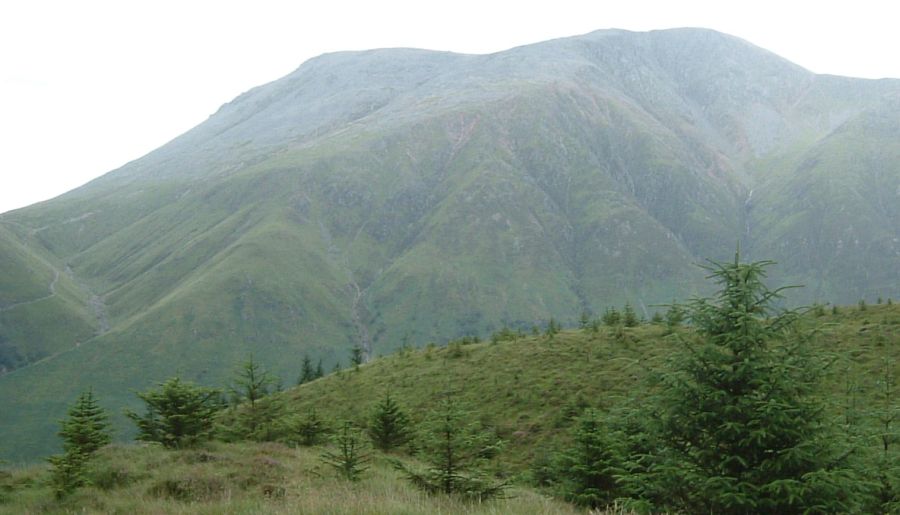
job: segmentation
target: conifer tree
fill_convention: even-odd
[[[144,401],[146,406],[145,414],[141,415],[129,410],[125,414],[135,422],[138,428],[137,440],[158,442],[169,448],[178,448],[188,446],[211,437],[215,413],[222,408],[221,392],[216,389],[201,387],[189,382],[182,382],[177,376],[160,384],[157,388],[137,393],[138,397]]]
[[[573,443],[571,447],[556,457],[551,467],[551,476],[561,494],[565,499],[578,505],[594,508],[600,508],[612,504],[619,493],[616,477],[623,472],[617,442],[597,411],[589,409],[578,420]]]
[[[815,387],[816,361],[805,350],[805,336],[796,330],[797,312],[774,309],[780,290],[770,290],[762,283],[769,262],[741,263],[737,254],[733,263],[714,263],[709,269],[722,288],[713,299],[696,299],[685,307],[697,335],[697,341],[682,340],[685,350],[674,362],[671,370],[660,377],[661,385],[642,417],[648,436],[641,438],[646,444],[641,452],[631,453],[630,473],[621,477],[638,496],[655,504],[657,509],[691,513],[753,513],[852,512],[860,510],[861,482],[827,438],[819,405],[811,395]]]
[[[78,488],[87,484],[86,469],[86,463],[90,456],[76,452],[65,452],[65,453],[48,457],[47,459],[51,466],[50,479],[50,484],[53,489],[54,495],[56,499],[60,500],[72,493]]]
[[[75,404],[69,409],[67,418],[61,422],[61,428],[58,434],[62,438],[64,452],[76,452],[81,454],[90,455],[110,442],[108,417],[105,411],[97,403],[90,388],[81,394]]]
[[[267,372],[262,367],[258,362],[254,361],[251,353],[247,361],[240,364],[237,378],[234,385],[231,389],[238,399],[245,400],[252,406],[269,393],[269,387],[275,383],[274,378]]]
[[[622,320],[624,327],[635,327],[640,324],[637,316],[633,308],[630,303],[626,303],[623,310]]]
[[[561,329],[560,325],[552,316],[548,322],[545,332],[545,336],[553,338],[552,337],[559,333]]]
[[[320,443],[328,430],[325,423],[319,416],[316,410],[311,408],[307,413],[305,417],[294,417],[290,424],[290,431],[293,435],[293,440],[303,446],[312,446]]]
[[[299,385],[306,383],[315,379],[316,372],[312,365],[312,361],[308,354],[304,354],[304,355],[301,367],[301,372],[297,382],[298,386]]]
[[[314,374],[314,379],[318,379],[319,378],[324,377],[324,373],[323,364],[321,359],[320,358],[317,362],[316,368]]]
[[[275,422],[281,415],[284,408],[280,398],[272,397],[269,390],[277,385],[278,380],[265,370],[251,355],[248,360],[240,364],[237,377],[231,389],[235,398],[239,401],[246,401],[241,405],[235,407],[235,423],[229,427],[220,427],[219,434],[226,439],[248,439],[258,441],[267,441],[276,437]]]
[[[384,399],[375,406],[368,429],[369,435],[375,447],[383,451],[387,451],[398,447],[408,442],[411,436],[409,419],[389,393],[387,393]]]
[[[336,469],[341,476],[350,481],[358,481],[363,473],[367,468],[368,456],[364,452],[364,443],[360,433],[349,421],[345,421],[341,429],[333,438],[333,444],[337,447],[336,451],[326,450],[321,456],[322,461]]]
[[[61,428],[58,434],[62,438],[64,454],[51,456],[47,459],[51,466],[51,484],[57,499],[62,499],[79,487],[87,483],[85,467],[91,456],[102,447],[110,442],[109,427],[107,414],[96,402],[91,389],[81,394],[75,404],[69,409],[67,418],[61,422]]]
[[[684,309],[680,306],[676,304],[672,304],[669,308],[666,313],[665,317],[665,321],[668,328],[672,329],[679,326],[683,323],[685,316]]]
[[[620,313],[618,311],[615,307],[608,307],[603,314],[602,319],[604,325],[612,327],[617,325],[620,323],[621,319]]]
[[[363,364],[365,360],[365,352],[362,346],[357,343],[351,350],[351,364],[356,368]]]
[[[440,401],[439,405],[430,415],[425,424],[421,446],[424,459],[431,466],[425,471],[413,470],[399,462],[394,463],[415,486],[429,493],[454,494],[471,500],[484,500],[501,495],[506,483],[496,483],[479,474],[475,467],[484,446],[478,444],[484,441],[484,437],[473,424],[469,423],[465,412],[457,404],[452,393],[447,393]]]

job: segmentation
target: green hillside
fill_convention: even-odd
[[[66,268],[45,253],[28,238],[20,237],[0,224],[0,253],[3,257],[3,272],[0,276],[0,355],[0,375],[25,365],[54,356],[92,338],[99,323],[91,309],[90,301]]]
[[[898,163],[900,159],[900,123],[896,117],[878,109],[865,112],[845,123],[825,139],[807,150],[779,174],[774,174],[761,185],[759,199],[750,203],[752,232],[759,236],[751,240],[757,249],[770,252],[769,256],[783,264],[784,281],[804,284],[808,298],[824,301],[850,294],[862,299],[893,295],[898,282],[897,269],[900,252],[900,191],[898,187]],[[817,270],[812,276],[808,270]]]
[[[516,340],[429,348],[392,354],[352,371],[344,371],[288,391],[295,412],[302,413],[312,407],[331,418],[364,421],[369,408],[389,392],[416,416],[422,416],[442,391],[457,391],[461,403],[469,406],[486,425],[494,428],[507,442],[506,459],[510,468],[521,470],[541,451],[548,449],[565,437],[573,416],[588,406],[607,411],[638,400],[646,394],[644,380],[649,370],[659,370],[674,348],[675,340],[664,325],[646,325],[634,328],[601,328],[600,333],[567,330],[551,338],[526,336]],[[836,359],[826,375],[821,397],[833,414],[839,416],[846,405],[848,384],[859,398],[854,400],[860,406],[873,406],[876,383],[883,375],[886,362],[894,374],[900,373],[900,306],[870,305],[863,312],[857,307],[841,308],[838,315],[808,316],[803,324],[818,330],[810,351]]]
[[[590,406],[612,414],[619,408],[637,405],[647,394],[646,375],[660,369],[673,351],[677,335],[688,336],[689,330],[677,327],[674,334],[663,325],[644,324],[634,328],[601,326],[598,330],[568,330],[553,336],[515,336],[511,339],[476,343],[453,342],[449,346],[406,349],[353,369],[346,369],[276,395],[286,402],[285,416],[303,416],[313,409],[332,427],[345,418],[366,426],[373,408],[389,391],[417,426],[435,406],[435,400],[449,390],[477,423],[505,442],[487,469],[512,481],[511,498],[479,505],[420,494],[405,483],[382,454],[375,453],[372,469],[357,486],[338,479],[317,459],[321,448],[293,448],[277,443],[208,444],[193,450],[167,451],[155,446],[114,446],[102,451],[92,471],[99,484],[82,490],[61,504],[53,500],[41,467],[14,470],[3,480],[9,499],[0,511],[63,510],[218,513],[322,511],[337,513],[569,513],[575,510],[530,490],[536,464],[569,443],[577,416]],[[814,310],[803,317],[802,326],[816,331],[810,350],[830,363],[817,396],[829,419],[856,437],[857,456],[881,453],[875,412],[884,401],[876,394],[885,372],[900,374],[900,306],[883,304]],[[219,419],[227,427],[234,418],[230,410]],[[404,452],[394,456],[411,459]]]
[[[563,515],[581,513],[575,508],[526,487],[513,487],[508,493],[508,498],[474,504],[455,499],[429,496],[413,488],[390,465],[387,457],[380,456],[373,460],[364,480],[353,484],[339,478],[319,460],[320,448],[292,448],[279,444],[215,444],[197,450],[168,451],[159,447],[113,446],[101,450],[91,473],[96,479],[96,486],[81,489],[63,502],[54,501],[52,490],[44,484],[47,474],[38,468],[14,470],[7,476],[0,470],[0,486],[10,486],[12,490],[1,493],[10,496],[5,502],[0,501],[0,513],[86,513],[185,514],[293,514],[299,513],[360,514],[460,514],[483,515],[507,513],[543,515]]]
[[[738,240],[752,259],[778,258],[784,280],[808,286],[788,298],[791,305],[814,301],[844,303],[900,296],[896,185],[900,177],[896,147],[899,82],[818,76],[737,38],[709,31],[685,29],[644,33],[609,30],[478,56],[403,49],[328,54],[306,62],[292,74],[242,94],[198,126],[151,153],[57,199],[0,215],[0,408],[0,433],[7,437],[0,456],[13,460],[34,459],[53,451],[54,436],[46,415],[58,418],[80,389],[91,385],[117,409],[134,404],[131,392],[173,372],[205,384],[224,384],[231,365],[251,353],[290,384],[305,353],[329,369],[358,344],[371,356],[389,353],[405,344],[443,343],[466,335],[485,336],[505,326],[526,330],[553,317],[573,326],[578,315],[629,302],[648,319],[656,305],[707,291],[695,263],[729,256]]]

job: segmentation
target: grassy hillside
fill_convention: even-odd
[[[364,421],[369,409],[389,391],[417,418],[422,418],[440,393],[453,390],[486,426],[491,427],[508,443],[502,459],[510,469],[522,472],[534,458],[565,439],[573,417],[587,406],[607,411],[637,401],[646,393],[644,380],[648,371],[658,370],[672,352],[676,342],[663,325],[645,325],[634,328],[602,328],[599,334],[567,330],[551,338],[527,336],[516,341],[488,342],[401,352],[376,360],[357,369],[343,371],[286,392],[296,413],[314,407],[329,418]],[[900,305],[869,305],[861,312],[858,306],[840,308],[835,316],[827,308],[822,316],[808,315],[802,323],[818,330],[812,342],[812,352],[829,357],[834,362],[826,372],[820,395],[824,407],[835,417],[844,416],[849,394],[854,404],[865,409],[874,406],[877,383],[884,378],[885,365],[895,378],[900,372]]]
[[[4,268],[0,274],[0,354],[0,375],[15,369],[55,355],[92,338],[99,323],[84,290],[73,280],[70,271],[51,257],[28,236],[21,236],[0,223],[0,254]]]
[[[848,120],[825,139],[807,150],[782,169],[769,170],[759,189],[749,203],[749,228],[754,254],[774,259],[784,264],[776,270],[779,281],[805,285],[806,298],[821,301],[851,295],[871,301],[878,297],[896,295],[896,271],[900,254],[900,166],[895,165],[900,159],[900,125],[895,116],[886,116],[882,110],[870,110]]]
[[[573,429],[573,419],[589,406],[608,412],[638,402],[647,392],[644,379],[674,352],[676,335],[689,336],[689,329],[677,328],[674,335],[663,325],[646,324],[632,328],[602,326],[598,332],[568,330],[553,336],[519,336],[509,340],[404,349],[353,369],[347,369],[278,394],[286,403],[286,416],[306,414],[312,408],[334,428],[337,420],[351,420],[365,426],[373,406],[389,392],[418,424],[444,392],[452,392],[470,418],[505,441],[501,451],[491,462],[488,469],[516,484],[512,499],[474,506],[423,496],[406,486],[380,456],[375,458],[373,469],[359,487],[352,488],[329,474],[317,460],[319,450],[293,449],[280,444],[215,444],[193,451],[172,452],[153,447],[112,447],[103,451],[97,463],[98,486],[85,489],[61,506],[52,501],[40,468],[17,470],[3,482],[14,485],[11,502],[0,504],[0,510],[26,511],[76,509],[148,512],[290,512],[298,509],[336,513],[392,513],[405,510],[411,513],[568,513],[571,509],[527,490],[533,465],[566,444]],[[874,411],[885,406],[877,391],[886,374],[900,375],[900,306],[881,304],[811,310],[801,322],[806,329],[816,330],[810,349],[830,363],[817,396],[830,420],[842,427],[848,419],[863,457],[880,452]],[[220,420],[228,426],[234,413],[227,411]],[[897,409],[897,398],[886,400]]]
[[[572,507],[524,487],[511,488],[508,498],[475,504],[444,497],[423,494],[407,483],[382,455],[375,456],[363,479],[355,484],[340,478],[319,460],[320,448],[292,448],[279,444],[223,444],[213,443],[194,450],[168,451],[156,446],[111,446],[100,451],[89,474],[93,478],[94,486],[81,489],[65,501],[54,501],[52,490],[44,484],[48,474],[38,468],[12,470],[10,476],[0,472],[0,497],[7,494],[8,500],[0,502],[0,514],[46,513],[227,514],[292,514],[301,513],[332,514],[463,514],[480,515],[512,513],[542,515],[580,513]]]

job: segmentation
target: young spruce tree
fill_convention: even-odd
[[[210,438],[212,433],[215,413],[222,408],[221,392],[216,389],[201,387],[189,382],[182,382],[177,376],[162,383],[157,388],[136,394],[145,402],[146,410],[144,416],[128,410],[125,414],[136,423],[138,430],[137,440],[158,442],[169,448],[178,448],[185,447]]]
[[[315,369],[313,378],[316,379],[324,377],[325,373],[324,372],[323,364],[321,359],[317,360],[317,364]]]
[[[601,318],[604,325],[611,327],[615,326],[619,324],[621,320],[621,315],[615,307],[608,307],[605,311]]]
[[[351,349],[351,355],[350,359],[352,366],[356,369],[365,362],[365,349],[359,344],[355,344]]]
[[[247,401],[252,407],[258,401],[269,394],[270,387],[274,385],[276,381],[258,362],[254,361],[253,357],[251,354],[247,361],[241,363],[238,368],[237,377],[234,384],[231,388],[232,393],[238,401]]]
[[[619,493],[616,477],[622,472],[619,444],[600,414],[592,408],[577,419],[577,425],[572,446],[555,457],[551,467],[551,477],[558,491],[565,499],[578,505],[593,508],[601,508],[613,503]]]
[[[426,471],[413,470],[399,462],[394,463],[415,486],[426,492],[434,494],[439,493],[458,496],[470,500],[480,501],[501,495],[505,487],[505,483],[495,483],[478,472],[476,465],[484,450],[483,444],[485,435],[473,424],[468,422],[466,414],[459,406],[451,393],[447,393],[439,402],[437,407],[427,419],[422,435],[421,447],[425,461],[430,465]]]
[[[310,408],[304,418],[296,415],[288,419],[287,423],[288,427],[289,440],[303,446],[312,446],[320,443],[328,431],[325,421],[320,418],[317,412],[314,408]]]
[[[620,476],[633,492],[659,509],[687,513],[747,514],[753,513],[860,512],[861,482],[845,463],[846,453],[838,452],[823,423],[822,406],[812,397],[817,385],[816,362],[805,350],[805,336],[796,330],[797,312],[776,310],[775,303],[781,290],[770,290],[762,283],[769,262],[741,263],[737,254],[733,263],[714,263],[708,268],[721,288],[713,299],[696,299],[685,306],[686,316],[698,335],[695,341],[681,340],[685,350],[677,357],[671,370],[661,376],[657,396],[641,418],[650,436],[632,437],[632,441],[642,441],[644,448],[629,459],[630,474]]]
[[[55,455],[48,458],[51,467],[51,483],[57,500],[64,497],[86,483],[85,468],[88,461],[95,452],[110,442],[108,415],[97,403],[91,389],[81,394],[75,404],[69,409],[67,418],[61,422],[61,428],[58,434],[61,438],[64,451],[63,455]]]
[[[410,423],[408,417],[388,392],[383,400],[376,405],[369,424],[368,432],[374,446],[384,452],[398,447],[408,442],[411,436]]]
[[[640,322],[634,309],[631,304],[626,302],[623,310],[622,319],[623,325],[626,327],[634,327],[638,326]]]
[[[220,426],[218,434],[226,439],[247,439],[257,441],[269,441],[274,439],[277,432],[275,427],[277,419],[281,417],[283,410],[283,404],[280,397],[270,395],[277,384],[277,379],[263,368],[251,355],[247,361],[241,363],[238,368],[237,376],[231,389],[232,395],[235,400],[242,403],[234,407],[235,423],[229,427]]]
[[[63,448],[65,452],[76,452],[81,454],[90,455],[102,447],[110,443],[108,416],[103,408],[98,405],[91,389],[81,394],[76,402],[68,412],[68,417],[61,422],[61,428],[58,434],[63,439]]]
[[[365,451],[364,442],[359,430],[354,428],[350,421],[345,421],[341,429],[333,436],[332,441],[337,450],[327,450],[321,456],[321,460],[334,468],[341,476],[349,481],[358,481],[367,468],[369,458]]]
[[[302,363],[301,367],[301,371],[296,384],[301,385],[316,379],[316,371],[313,366],[312,361],[308,354],[305,354]]]

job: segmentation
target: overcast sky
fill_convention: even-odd
[[[0,213],[61,194],[149,152],[196,125],[243,91],[287,74],[308,59],[325,52],[401,46],[486,54],[524,44],[606,28],[646,30],[688,26],[711,28],[743,38],[816,72],[872,78],[900,77],[900,31],[896,26],[900,9],[890,1],[690,1],[593,0],[515,1],[354,1],[331,0],[255,1],[9,0],[0,4]]]

